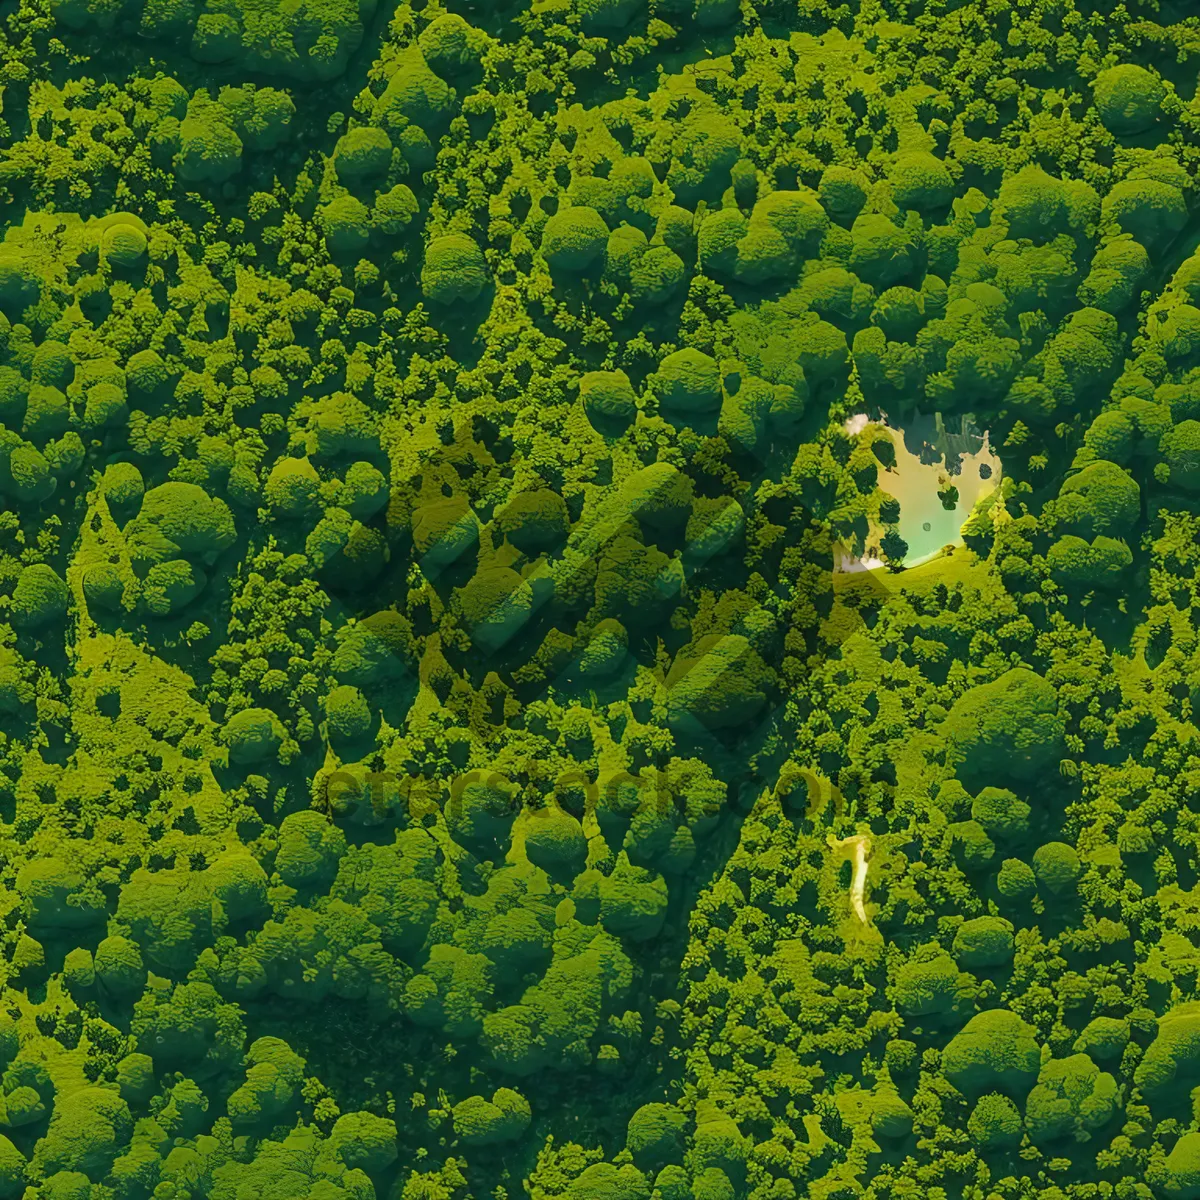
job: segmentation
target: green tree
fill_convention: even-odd
[[[978,1096],[989,1091],[999,1091],[1012,1097],[1023,1097],[1033,1085],[1040,1069],[1040,1051],[1033,1028],[1008,1009],[993,1009],[975,1015],[947,1044],[942,1054],[942,1069],[947,1079],[960,1091],[970,1096]]]
[[[1124,63],[1099,72],[1092,82],[1095,108],[1097,115],[1108,130],[1116,135],[1131,135],[1144,132],[1158,120],[1166,91],[1161,80],[1146,68],[1130,63]]]
[[[1169,1200],[1196,1200],[1200,1195],[1200,1133],[1188,1132],[1178,1139],[1165,1159],[1157,1159],[1150,1166],[1147,1176],[1152,1186]]]
[[[972,778],[1010,778],[1016,781],[1031,781],[1061,756],[1064,727],[1055,690],[1047,680],[1026,668],[1013,668],[992,682],[966,690],[954,703],[943,724],[942,733],[959,771]]]
[[[1015,1104],[1008,1096],[998,1093],[990,1093],[980,1097],[976,1102],[967,1123],[967,1131],[973,1143],[983,1151],[1000,1151],[1014,1148],[1021,1140],[1023,1129],[1021,1115]]]
[[[604,254],[609,237],[609,230],[600,214],[593,208],[586,206],[572,206],[559,209],[546,223],[542,234],[541,251],[547,262],[554,269],[572,272],[586,271]]]
[[[463,235],[454,234],[435,238],[427,246],[421,276],[421,284],[424,295],[435,304],[447,307],[459,302],[470,302],[477,299],[489,282],[490,276],[482,251],[474,240]]]
[[[1051,1059],[1042,1066],[1037,1083],[1026,1101],[1026,1124],[1031,1140],[1038,1145],[1067,1137],[1079,1141],[1086,1140],[1112,1120],[1120,1109],[1120,1097],[1117,1084],[1112,1075],[1102,1072],[1086,1054],[1076,1054],[1064,1059]]]

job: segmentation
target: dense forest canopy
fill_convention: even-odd
[[[500,0],[2,0],[0,26],[0,1200],[1200,1200],[1200,18],[1174,0]],[[896,479],[899,428],[985,429],[1000,472],[946,553],[907,570]],[[884,561],[874,572],[834,569],[862,555]]]

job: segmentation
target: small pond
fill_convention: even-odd
[[[857,434],[872,423],[889,430],[895,449],[895,466],[879,471],[879,489],[898,500],[900,507],[898,532],[908,548],[902,562],[905,568],[914,567],[939,555],[946,546],[961,544],[960,531],[976,505],[1000,484],[1001,461],[989,445],[987,431],[979,431],[970,415],[945,418],[940,414],[917,415],[902,428],[890,425],[885,416],[873,421],[863,413],[847,420],[846,431]],[[877,552],[887,529],[873,521],[864,550],[842,558],[841,570],[870,570],[884,565]]]

